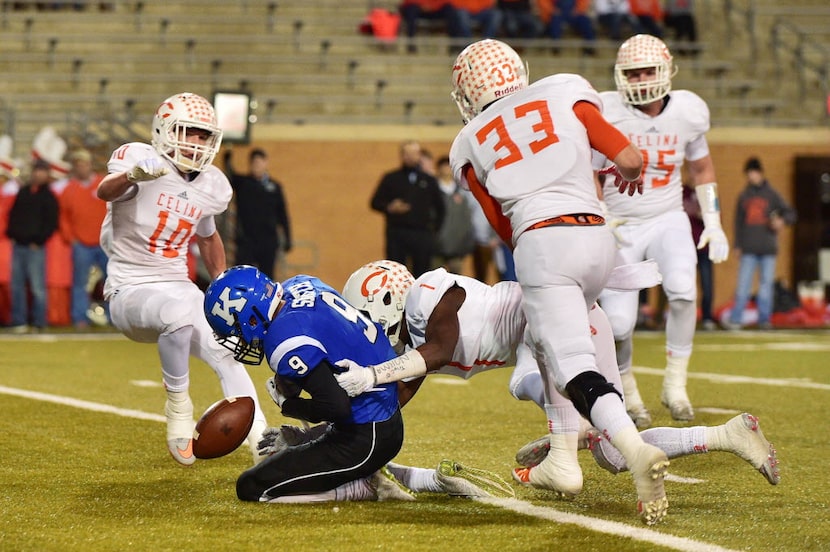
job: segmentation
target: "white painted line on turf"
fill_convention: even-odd
[[[124,417],[161,422],[166,422],[166,417],[161,415],[148,413],[136,410],[118,408],[110,405],[39,392],[12,388],[0,386],[0,393],[10,395],[79,408],[93,411],[113,414]]]
[[[152,387],[162,387],[162,383],[157,381],[149,380],[129,380],[129,384],[139,387],[143,387],[147,388]]]
[[[689,478],[667,473],[664,478],[665,481],[669,481],[677,483],[686,484],[696,484],[703,483],[707,480],[705,480],[694,478]]]
[[[488,498],[480,498],[479,501],[504,508],[522,514],[559,523],[573,524],[593,531],[654,544],[683,552],[737,552],[730,549],[682,537],[678,537],[662,533],[649,529],[572,513],[560,511],[550,507],[537,506],[530,503],[516,499]]]
[[[701,379],[718,383],[747,384],[804,388],[824,390],[830,390],[830,384],[816,383],[808,380],[802,379],[759,378],[755,377],[723,374],[696,372],[688,372],[688,378]],[[665,370],[637,366],[632,368],[636,373],[660,376],[664,376]]]
[[[830,351],[830,343],[806,342],[781,342],[777,343],[749,343],[741,344],[737,343],[721,344],[707,344],[695,345],[695,350],[715,352],[737,352],[748,351],[753,352],[763,350],[809,352],[821,352]]]
[[[530,503],[514,499],[481,498],[477,500],[523,514],[561,523],[575,524],[590,530],[656,544],[684,552],[737,552],[728,549],[679,537],[668,535],[640,527],[559,511],[552,508],[536,506]],[[99,412],[108,413],[131,418],[161,422],[166,422],[166,418],[160,415],[129,409],[118,408],[110,405],[39,392],[0,386],[0,394],[10,395],[74,407]],[[666,479],[674,476],[668,475]]]
[[[742,410],[720,408],[714,407],[696,407],[695,410],[701,412],[713,414],[736,415],[742,413]]]

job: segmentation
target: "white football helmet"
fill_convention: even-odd
[[[415,280],[413,276],[403,264],[387,260],[381,260],[366,264],[354,272],[346,282],[342,295],[351,305],[368,315],[371,320],[381,325],[392,346],[398,350],[399,338],[403,320],[406,297]]]
[[[456,103],[463,119],[467,123],[493,101],[507,96],[526,88],[528,84],[528,70],[521,58],[510,46],[498,40],[484,39],[467,46],[457,57],[452,70],[452,79],[453,89],[450,96]]]
[[[664,97],[671,91],[671,80],[678,70],[673,64],[673,58],[666,44],[658,38],[650,35],[638,34],[625,41],[619,48],[614,69],[614,76],[617,88],[626,103],[633,105],[642,105],[651,103]],[[655,67],[656,74],[655,79],[637,82],[629,82],[625,71]]]
[[[201,96],[187,92],[174,95],[167,99],[158,107],[152,122],[152,143],[159,154],[173,162],[179,170],[186,173],[203,170],[211,164],[220,147],[223,133],[218,126],[214,109],[210,102]],[[208,132],[209,136],[204,144],[187,141],[187,129],[196,129]]]

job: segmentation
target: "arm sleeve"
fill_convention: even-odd
[[[579,101],[574,106],[573,110],[577,117],[586,128],[591,147],[604,155],[608,159],[615,159],[622,150],[630,144],[629,140],[603,117],[599,109],[592,103],[585,101]]]
[[[388,186],[386,177],[383,177],[379,183],[371,199],[370,203],[371,209],[379,212],[385,215],[386,214],[386,209],[390,201],[387,190]]]
[[[351,413],[351,407],[350,400],[347,394],[339,385],[334,377],[333,368],[328,362],[323,361],[312,370],[309,375],[298,382],[302,388],[309,394],[310,398],[299,397],[286,399],[281,406],[283,415],[315,423],[325,421],[333,422],[348,419]]]
[[[287,250],[291,249],[292,243],[290,224],[287,205],[283,189],[281,185],[277,182],[277,187],[279,198],[278,197],[277,216],[278,226],[282,227],[284,234],[285,242],[282,246]]]
[[[469,189],[481,207],[488,221],[502,240],[512,248],[512,226],[508,218],[503,214],[500,204],[492,197],[487,192],[476,176],[472,166],[468,164],[462,169],[462,173],[464,180],[467,184]]]

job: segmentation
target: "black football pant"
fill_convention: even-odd
[[[242,473],[237,482],[237,494],[239,499],[249,501],[264,501],[281,496],[318,493],[331,490],[345,483],[371,475],[395,457],[402,447],[404,431],[401,414],[399,410],[386,421],[352,425],[344,424],[332,424],[322,436],[307,443],[291,447],[269,457],[264,461]]]

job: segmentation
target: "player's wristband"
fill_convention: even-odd
[[[720,212],[719,201],[717,189],[717,185],[714,181],[709,183],[702,184],[695,187],[695,190],[702,215],[713,214],[717,214],[719,217]]]
[[[414,378],[422,376],[426,374],[426,364],[424,358],[418,351],[413,349],[398,357],[372,367],[375,374],[375,384],[382,384],[394,382],[402,380],[406,378]]]

